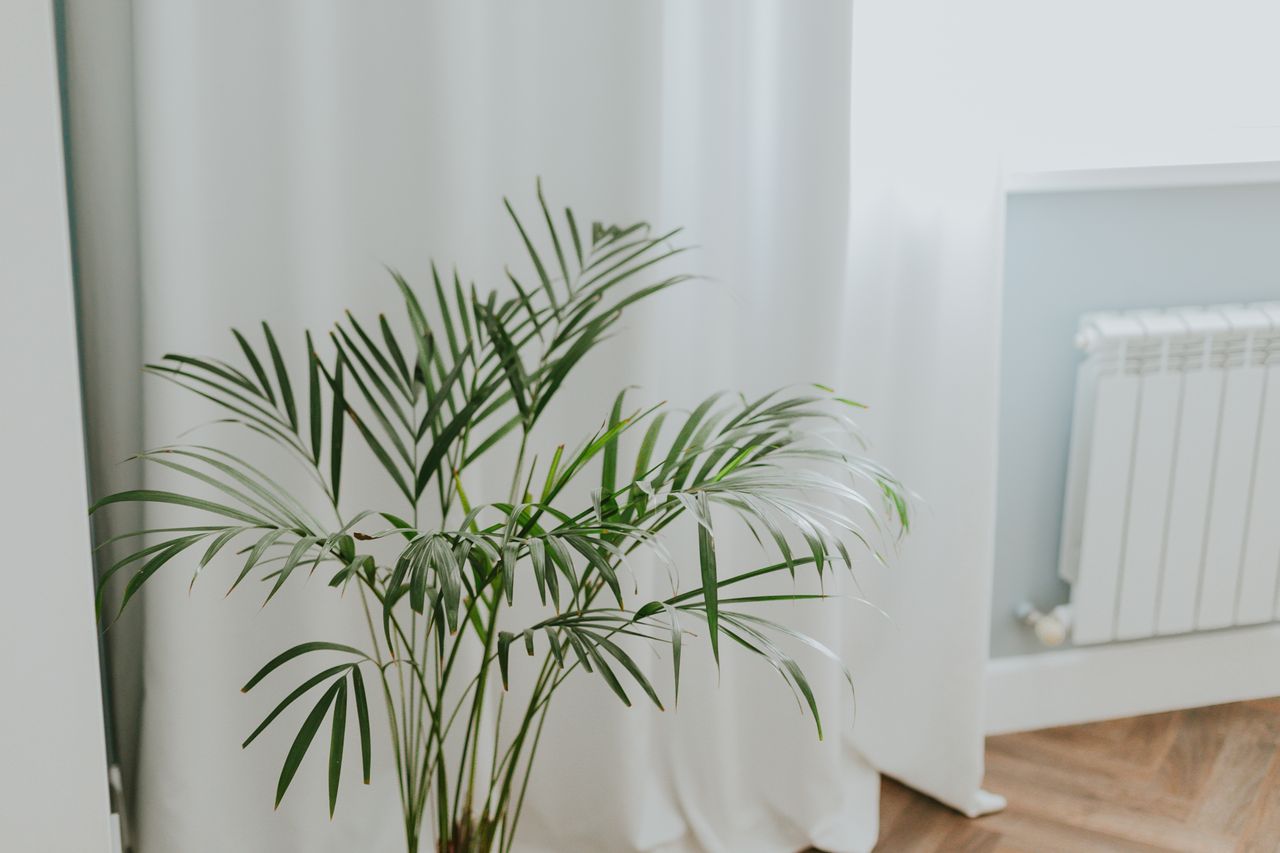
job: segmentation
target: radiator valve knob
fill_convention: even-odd
[[[1015,609],[1015,614],[1019,620],[1033,629],[1040,642],[1047,646],[1053,647],[1063,644],[1069,635],[1071,623],[1071,613],[1068,605],[1058,605],[1047,614],[1040,611],[1028,602],[1024,602]]]

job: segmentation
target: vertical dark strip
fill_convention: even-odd
[[[87,403],[85,388],[84,329],[78,256],[77,229],[71,137],[72,127],[69,103],[69,74],[66,0],[52,0],[54,20],[62,138],[63,165],[68,229],[68,240],[74,311],[76,322],[77,360],[79,369],[82,434],[85,438],[84,463],[87,493],[94,494],[91,469],[88,456],[88,424],[86,419]],[[98,630],[97,637],[107,760],[108,765],[118,764],[118,749],[112,709],[111,676],[107,651],[104,645],[102,632]],[[95,567],[94,586],[98,569],[98,551],[91,554]],[[94,542],[93,518],[89,518],[90,538]],[[113,807],[119,811],[120,805],[114,802],[116,792],[112,791]]]

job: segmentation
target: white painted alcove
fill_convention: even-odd
[[[990,735],[1280,695],[1280,622],[1264,625],[995,658],[988,663],[986,729]],[[1006,200],[1022,195],[1274,185],[1280,185],[1280,160],[1125,167],[1020,170],[1007,173],[1004,184]],[[1027,570],[1056,574],[1056,564],[1028,567]],[[1061,601],[1038,601],[1033,603],[1046,610]],[[1010,615],[997,604],[996,619]]]

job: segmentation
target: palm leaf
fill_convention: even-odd
[[[325,716],[344,682],[338,681],[325,692],[303,723],[287,755],[278,781],[275,805],[278,808]]]
[[[274,405],[276,401],[274,393],[260,360],[250,344],[238,330],[233,329],[232,333],[235,338],[259,383],[259,391]]]

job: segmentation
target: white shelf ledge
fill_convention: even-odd
[[[993,659],[987,664],[986,731],[989,736],[1276,696],[1280,696],[1280,624],[1274,624],[1221,630]]]
[[[1046,171],[1016,172],[1006,175],[1005,190],[1010,195],[1052,193],[1225,186],[1280,183],[1280,161],[1243,162]]]

